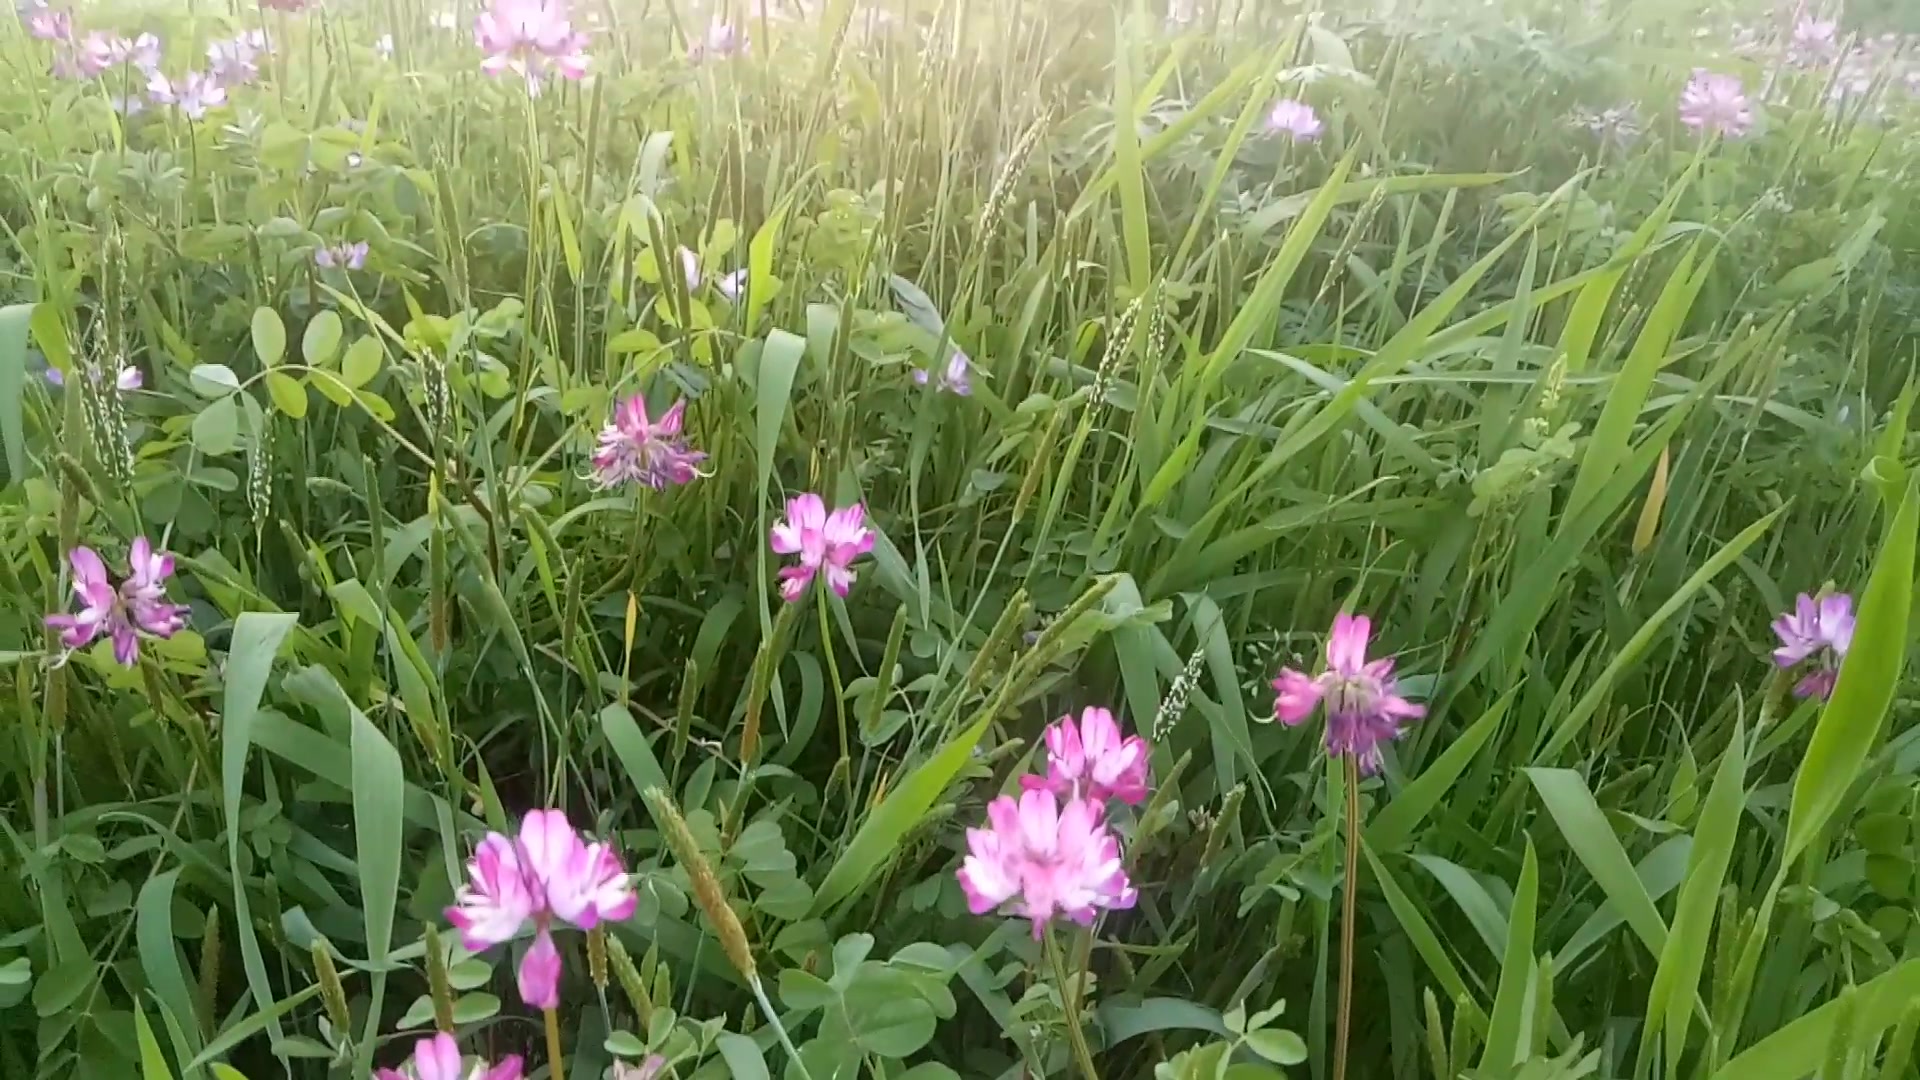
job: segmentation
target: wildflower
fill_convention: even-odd
[[[137,115],[145,111],[147,107],[146,100],[135,94],[109,94],[108,99],[111,108],[117,113],[129,117]]]
[[[337,268],[349,270],[359,270],[363,268],[369,249],[368,242],[352,242],[342,241],[334,244],[321,246],[314,251],[313,260],[316,266],[322,268]]]
[[[84,648],[103,633],[111,640],[116,661],[130,668],[137,657],[139,635],[168,639],[186,625],[187,607],[167,602],[164,581],[174,573],[173,556],[155,552],[146,537],[136,537],[129,550],[130,573],[116,590],[99,555],[86,546],[77,547],[68,554],[73,573],[72,589],[81,607],[77,613],[48,615],[44,624],[60,633],[62,644],[69,650]]]
[[[962,396],[971,396],[970,358],[962,351],[955,349],[949,359],[945,369],[937,380],[937,388]],[[933,379],[928,369],[916,369],[913,378],[917,384],[926,385]]]
[[[1293,99],[1282,99],[1273,106],[1267,121],[1267,129],[1269,133],[1289,136],[1294,143],[1311,142],[1317,140],[1323,131],[1323,124],[1311,106]]]
[[[698,289],[702,279],[702,274],[698,256],[696,253],[684,246],[678,246],[677,253],[688,292],[690,293]]]
[[[381,35],[375,41],[373,47],[376,53],[384,60],[392,60],[394,53],[394,39],[391,33]]]
[[[655,490],[688,483],[698,475],[697,467],[707,454],[688,448],[682,434],[685,400],[677,401],[657,419],[649,419],[644,396],[636,394],[621,403],[599,436],[592,462],[594,484],[608,489],[635,482]]]
[[[1681,95],[1679,103],[1680,120],[1686,126],[1704,134],[1716,134],[1731,138],[1741,137],[1750,129],[1754,119],[1751,103],[1744,93],[1743,84],[1737,76],[1710,72],[1697,68]]]
[[[1791,35],[1791,51],[1798,63],[1816,62],[1832,55],[1838,46],[1838,21],[1803,17],[1796,22]]]
[[[257,61],[258,52],[248,35],[243,34],[234,38],[212,42],[207,49],[210,75],[226,86],[248,85],[256,79],[260,73]]]
[[[622,1062],[615,1065],[614,1080],[654,1080],[666,1066],[666,1059],[661,1054],[648,1055],[639,1066],[629,1066]]]
[[[1120,729],[1109,709],[1091,706],[1082,711],[1078,726],[1069,714],[1048,727],[1043,737],[1048,751],[1048,770],[1046,776],[1023,776],[1022,785],[1027,791],[1046,790],[1062,796],[1083,798],[1098,804],[1111,797],[1133,806],[1145,801],[1148,790],[1149,748],[1139,736],[1122,737]]]
[[[121,364],[116,371],[115,380],[116,389],[122,392],[128,392],[141,389],[145,383],[143,373],[133,365]],[[46,381],[56,387],[65,387],[65,375],[59,368],[49,366],[44,373]],[[89,380],[97,384],[100,378],[100,371],[95,367],[88,365]]]
[[[805,592],[813,577],[824,568],[829,587],[839,596],[846,596],[856,576],[850,565],[857,557],[872,551],[874,533],[864,525],[864,506],[860,503],[828,513],[820,496],[809,493],[790,498],[786,518],[774,524],[770,534],[770,546],[775,553],[800,556],[800,562],[779,571],[781,596],[788,601],[797,601]]]
[[[1377,772],[1382,762],[1381,744],[1400,736],[1404,721],[1423,717],[1425,709],[1400,696],[1393,674],[1394,660],[1390,657],[1367,661],[1365,654],[1370,634],[1370,618],[1342,613],[1336,616],[1326,646],[1327,669],[1314,678],[1289,668],[1283,669],[1272,683],[1277,693],[1275,711],[1278,720],[1290,726],[1300,723],[1324,700],[1328,716],[1325,744],[1331,756],[1351,755],[1365,775]]]
[[[475,41],[486,55],[481,69],[491,76],[510,70],[525,80],[529,94],[537,97],[547,76],[556,73],[570,80],[583,79],[590,61],[585,52],[587,35],[573,31],[565,0],[493,0],[491,8],[478,16],[475,26]]]
[[[1034,937],[1039,938],[1046,923],[1058,915],[1084,925],[1091,925],[1098,911],[1132,908],[1137,896],[1122,867],[1118,843],[1105,827],[1099,805],[1085,799],[1071,799],[1061,808],[1052,791],[1039,790],[995,798],[987,807],[988,827],[967,830],[968,853],[957,875],[973,914],[985,914],[1001,907],[1032,920]]]
[[[710,24],[703,40],[692,44],[687,52],[689,61],[697,63],[709,60],[717,60],[744,54],[747,49],[746,40],[733,24],[715,16]]]
[[[26,23],[29,35],[38,40],[61,42],[72,41],[73,25],[71,15],[68,11],[39,4],[33,6],[26,15]]]
[[[529,811],[515,839],[489,832],[468,864],[469,882],[460,887],[446,917],[461,933],[466,949],[477,952],[512,939],[529,919],[535,924],[535,939],[522,961],[516,977],[524,1001],[536,1008],[549,1009],[557,1005],[561,959],[549,932],[555,918],[587,931],[602,921],[622,921],[632,914],[637,902],[621,863],[609,844],[585,842],[558,809]]]
[[[1603,142],[1624,146],[1635,142],[1644,131],[1635,110],[1629,106],[1616,106],[1597,111],[1576,110],[1569,118],[1569,123],[1576,127],[1583,128]]]
[[[1836,683],[1838,666],[1849,650],[1855,627],[1851,597],[1843,592],[1816,598],[1802,592],[1796,598],[1795,610],[1781,615],[1771,625],[1782,644],[1772,654],[1780,668],[1787,669],[1810,659],[1815,660],[1814,669],[1801,679],[1794,689],[1795,696],[1801,698],[1817,697],[1823,700],[1829,698]]]
[[[408,1069],[376,1069],[375,1080],[520,1080],[522,1073],[522,1059],[517,1055],[509,1056],[491,1068],[483,1061],[476,1062],[469,1071],[463,1064],[457,1044],[449,1034],[440,1033],[416,1042]]]
[[[746,268],[739,268],[715,279],[715,287],[729,302],[737,302],[744,291],[748,272]]]
[[[144,73],[151,74],[158,68],[160,61],[160,40],[152,33],[143,33],[134,38],[111,36],[97,31],[87,35],[80,45],[82,67],[89,69],[89,74],[96,74],[110,67],[129,64]]]
[[[227,96],[225,88],[214,75],[195,71],[188,73],[182,81],[175,83],[162,73],[154,72],[148,80],[148,96],[153,103],[173,105],[189,118],[196,120],[204,117],[208,109],[226,104]]]

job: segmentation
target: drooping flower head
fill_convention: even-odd
[[[174,573],[173,556],[155,551],[143,535],[130,545],[130,574],[115,588],[99,555],[88,547],[77,547],[68,555],[73,575],[72,588],[80,607],[76,613],[47,615],[45,625],[59,632],[63,646],[71,650],[84,648],[103,634],[112,642],[114,656],[121,665],[131,667],[137,658],[139,637],[169,638],[185,627],[189,608],[167,601],[164,581]]]
[[[1390,656],[1368,662],[1365,655],[1371,628],[1368,616],[1337,614],[1326,644],[1327,669],[1312,677],[1290,668],[1283,669],[1272,683],[1276,691],[1275,717],[1288,726],[1298,725],[1324,702],[1327,711],[1326,748],[1331,756],[1352,756],[1363,774],[1376,773],[1382,764],[1381,744],[1400,737],[1405,722],[1423,716],[1425,709],[1401,696],[1393,675],[1394,661]]]
[[[475,41],[486,55],[480,67],[491,76],[510,71],[524,79],[530,96],[538,96],[548,75],[557,74],[572,81],[584,78],[589,64],[586,35],[573,30],[566,0],[493,0],[491,7],[476,18]]]
[[[655,490],[688,483],[698,476],[698,465],[708,455],[688,447],[682,433],[685,401],[678,400],[657,419],[649,418],[644,397],[636,394],[623,401],[599,436],[597,448],[592,458],[593,480],[597,486],[608,489],[634,482]]]
[[[148,83],[148,97],[156,104],[172,105],[189,118],[196,120],[203,118],[209,109],[224,105],[227,100],[227,90],[213,74],[196,71],[190,72],[177,83],[158,71],[150,75]]]
[[[1679,113],[1681,123],[1699,133],[1734,138],[1742,137],[1751,127],[1755,116],[1739,76],[1696,69],[1680,96]]]
[[[968,853],[957,876],[974,915],[1001,909],[1031,919],[1034,937],[1039,938],[1047,922],[1059,916],[1090,926],[1099,911],[1131,908],[1137,898],[1122,865],[1118,842],[1106,828],[1099,804],[1085,799],[1069,799],[1062,808],[1051,790],[1033,790],[1022,793],[1017,801],[1011,796],[1000,796],[987,805],[988,826],[967,831]]]
[[[586,841],[568,822],[562,810],[550,809],[528,812],[515,839],[489,832],[468,864],[469,881],[456,891],[455,904],[445,912],[450,923],[460,931],[464,947],[475,953],[513,939],[529,919],[535,924],[535,939],[522,960],[516,979],[524,1002],[543,1010],[557,1006],[561,958],[549,932],[555,918],[587,931],[602,922],[621,921],[632,915],[637,901],[619,859],[609,844]]]
[[[1110,797],[1130,805],[1140,805],[1148,794],[1149,750],[1144,740],[1137,736],[1124,737],[1110,710],[1099,707],[1086,707],[1077,724],[1071,715],[1062,717],[1045,730],[1044,740],[1048,753],[1048,768],[1045,776],[1024,775],[1021,783],[1026,790],[1048,790],[1062,797],[1086,799],[1098,805]]]
[[[1812,670],[1794,687],[1795,697],[1829,699],[1835,684],[1839,665],[1849,650],[1855,629],[1855,618],[1850,595],[1836,593],[1817,598],[1801,592],[1796,598],[1795,610],[1781,615],[1771,625],[1782,644],[1773,651],[1773,660],[1784,670],[1810,660],[1814,662]]]
[[[1310,142],[1318,139],[1323,129],[1323,124],[1311,106],[1294,99],[1282,99],[1275,104],[1268,116],[1267,129],[1271,134],[1288,136],[1295,143]]]
[[[858,503],[829,513],[819,495],[807,493],[788,500],[787,516],[772,527],[769,544],[775,553],[799,556],[799,563],[781,569],[781,596],[790,602],[799,600],[817,572],[824,570],[829,587],[839,596],[846,596],[857,575],[850,565],[858,557],[871,551],[875,541],[873,531],[864,525],[864,506]]]
[[[358,242],[341,241],[334,244],[321,246],[314,251],[313,260],[316,266],[323,268],[336,268],[350,270],[359,270],[363,268],[369,249],[368,243],[364,241]]]
[[[470,1068],[463,1063],[457,1044],[449,1034],[441,1033],[417,1041],[409,1063],[401,1069],[377,1069],[374,1080],[520,1080],[522,1073],[522,1059],[517,1055],[510,1056],[490,1068],[484,1061],[476,1061]]]
[[[970,360],[966,353],[958,349],[954,349],[936,383],[937,389],[961,396],[971,396],[971,371]],[[928,368],[917,368],[912,376],[917,384],[926,385],[934,381]]]

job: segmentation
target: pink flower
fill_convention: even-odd
[[[72,588],[81,609],[73,614],[47,615],[45,625],[59,632],[63,646],[71,650],[86,647],[103,633],[112,641],[115,659],[124,666],[132,666],[137,657],[139,635],[168,639],[186,626],[188,608],[167,602],[164,581],[174,573],[173,556],[155,552],[144,536],[135,538],[130,548],[130,573],[117,589],[110,583],[104,563],[92,549],[78,546],[68,555],[73,572]]]
[[[1070,799],[1062,809],[1051,791],[1040,790],[996,798],[987,806],[988,827],[967,830],[968,853],[957,875],[973,914],[984,914],[1002,908],[1031,920],[1036,939],[1048,921],[1059,915],[1090,926],[1099,910],[1131,909],[1137,897],[1121,865],[1119,845],[1105,827],[1098,804],[1082,799]]]
[[[44,6],[35,6],[26,17],[27,28],[31,37],[39,40],[65,42],[70,41],[73,33],[71,14],[63,9],[56,9]]]
[[[950,392],[960,396],[971,396],[970,358],[962,351],[955,349],[937,382],[938,389]],[[932,380],[928,369],[917,369],[914,373],[914,380],[917,384],[926,385]]]
[[[1369,617],[1337,614],[1326,645],[1327,669],[1314,678],[1289,668],[1282,670],[1273,682],[1276,693],[1275,717],[1290,727],[1303,721],[1324,701],[1328,715],[1325,741],[1329,755],[1354,757],[1363,773],[1374,774],[1382,764],[1381,745],[1400,736],[1405,721],[1424,716],[1424,708],[1400,697],[1393,674],[1394,660],[1390,657],[1367,662],[1365,654],[1370,634]]]
[[[264,47],[256,45],[256,39],[264,42],[264,36],[255,31],[253,35],[244,34],[228,39],[213,42],[206,48],[211,76],[227,86],[247,85],[256,80],[259,74],[258,57]]]
[[[409,1066],[404,1069],[380,1069],[375,1071],[375,1080],[521,1080],[523,1063],[518,1055],[510,1056],[491,1068],[483,1061],[477,1061],[469,1071],[464,1066],[457,1044],[449,1034],[442,1033],[417,1041]]]
[[[160,61],[160,40],[152,33],[143,33],[132,39],[122,36],[111,36],[97,31],[88,34],[81,44],[81,65],[91,75],[120,64],[130,64],[140,71],[150,74],[156,70]]]
[[[175,106],[190,119],[201,119],[210,108],[224,105],[227,100],[226,89],[214,75],[196,71],[189,72],[181,82],[175,83],[159,72],[151,73],[148,83],[148,96],[156,104],[169,104]]]
[[[313,260],[317,267],[359,270],[363,268],[369,249],[368,242],[352,242],[342,241],[337,243],[320,247],[315,250]]]
[[[547,77],[553,73],[574,81],[583,78],[590,62],[585,52],[587,35],[573,31],[566,0],[493,0],[491,8],[478,16],[475,26],[476,43],[487,55],[480,66],[490,76],[510,71],[524,78],[530,95],[538,96]]]
[[[809,493],[790,498],[787,507],[787,517],[776,523],[770,533],[770,546],[777,554],[798,555],[801,561],[780,571],[781,595],[788,601],[797,601],[805,592],[813,577],[824,568],[829,587],[839,596],[846,596],[856,576],[850,565],[854,559],[871,551],[875,540],[873,531],[864,526],[864,505],[858,504],[828,513],[820,496]]]
[[[1771,626],[1782,643],[1773,653],[1774,661],[1784,670],[1811,659],[1816,661],[1814,668],[1795,686],[1796,697],[1828,699],[1832,693],[1839,665],[1849,651],[1855,628],[1851,597],[1843,592],[1816,598],[1802,592],[1796,598],[1795,610],[1779,616]]]
[[[494,832],[485,836],[468,865],[469,881],[456,892],[455,905],[445,912],[450,923],[461,931],[463,946],[475,953],[514,938],[530,918],[535,924],[535,940],[520,963],[517,978],[523,1000],[537,1008],[553,1008],[557,1004],[561,959],[548,931],[554,918],[588,930],[605,921],[621,921],[631,916],[637,903],[627,875],[610,845],[583,840],[559,809],[529,811],[515,840]]]
[[[1323,124],[1311,106],[1293,99],[1282,99],[1275,104],[1267,119],[1267,130],[1271,133],[1289,136],[1294,143],[1314,141],[1322,134]]]
[[[1142,803],[1148,794],[1149,748],[1139,736],[1123,737],[1111,711],[1097,706],[1084,709],[1077,727],[1071,715],[1063,717],[1047,728],[1044,738],[1048,753],[1048,771],[1044,777],[1028,775],[1021,779],[1025,790],[1047,790],[1061,796],[1082,798],[1098,804],[1111,797],[1133,806]]]
[[[1754,115],[1740,79],[1736,76],[1696,69],[1680,96],[1679,111],[1681,122],[1697,132],[1735,138],[1745,134],[1753,123]]]
[[[698,476],[697,465],[706,458],[706,453],[688,448],[682,434],[685,400],[676,401],[657,421],[649,418],[644,397],[636,394],[623,401],[615,410],[613,418],[600,433],[597,448],[592,458],[593,482],[601,488],[611,488],[634,482],[655,490],[688,483]]]
[[[703,41],[693,44],[688,50],[688,59],[695,63],[711,60],[724,59],[731,56],[744,54],[747,50],[747,41],[731,23],[717,17],[710,23]]]

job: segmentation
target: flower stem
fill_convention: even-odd
[[[564,1080],[565,1076],[562,1047],[557,1012],[553,1007],[544,1010],[545,1031],[549,1062],[549,1077],[553,1080]]]
[[[765,993],[761,982],[756,974],[749,974],[750,988],[763,1013],[773,1028],[777,1038],[802,1080],[813,1080],[772,1005]]]
[[[1354,962],[1357,868],[1360,845],[1360,833],[1357,758],[1347,755],[1345,777],[1346,811],[1345,818],[1346,842],[1341,939],[1341,964],[1335,1037],[1334,1080],[1345,1080],[1350,1030]]]
[[[1098,1073],[1093,1062],[1090,1048],[1086,1042],[1076,984],[1070,984],[1066,970],[1064,954],[1059,946],[1052,927],[1048,926],[1045,932],[1045,950],[1050,958],[1067,1023],[1070,1046],[1084,1076],[1089,1080],[1098,1080]]]

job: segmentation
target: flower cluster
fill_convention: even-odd
[[[636,394],[618,405],[611,420],[600,433],[592,462],[592,479],[597,487],[612,488],[635,482],[655,490],[688,483],[698,476],[697,467],[707,454],[689,448],[682,433],[685,400],[677,401],[655,420],[649,416],[644,397]]]
[[[1796,599],[1795,610],[1781,615],[1773,622],[1772,628],[1782,644],[1772,654],[1774,660],[1783,671],[1810,660],[1814,662],[1812,668],[1796,685],[1793,693],[1800,698],[1828,699],[1834,688],[1840,663],[1849,651],[1855,628],[1852,598],[1843,592],[1817,598],[1801,592]]]
[[[965,352],[955,348],[937,379],[928,368],[917,368],[912,377],[918,385],[927,385],[931,382],[940,390],[960,396],[970,396],[972,391],[970,359]]]
[[[571,827],[562,811],[552,809],[529,811],[516,838],[489,832],[468,864],[469,882],[460,887],[446,917],[462,934],[463,945],[474,953],[513,939],[530,920],[536,937],[520,963],[516,979],[523,1002],[541,1010],[557,1008],[562,961],[549,929],[555,919],[588,931],[601,923],[623,921],[635,911],[636,899],[620,860],[608,843],[588,842]]]
[[[1049,755],[1046,775],[1021,777],[1022,795],[997,797],[987,807],[987,827],[967,830],[967,852],[957,876],[974,915],[1002,910],[1030,919],[1035,939],[1056,916],[1090,926],[1100,911],[1132,908],[1138,896],[1123,868],[1118,840],[1106,825],[1106,805],[1109,798],[1134,806],[1144,801],[1148,791],[1148,748],[1138,736],[1123,738],[1110,711],[1089,706],[1077,722],[1069,715],[1051,724],[1044,736]]]
[[[1324,702],[1327,714],[1325,745],[1330,756],[1352,756],[1362,774],[1375,774],[1383,764],[1381,745],[1399,737],[1406,721],[1421,718],[1426,710],[1401,696],[1393,674],[1394,660],[1391,656],[1369,661],[1365,655],[1372,627],[1368,616],[1337,614],[1326,644],[1326,668],[1316,677],[1285,667],[1273,681],[1276,719],[1289,726],[1300,724]]]
[[[189,608],[168,602],[164,583],[174,572],[173,556],[155,551],[145,536],[136,537],[130,546],[128,574],[117,587],[110,581],[104,562],[90,547],[77,547],[68,554],[73,573],[72,589],[80,607],[76,613],[47,615],[45,625],[59,632],[63,646],[70,650],[82,649],[104,634],[112,643],[115,659],[124,666],[132,666],[137,658],[140,635],[166,640],[185,627]]]
[[[1282,99],[1275,104],[1269,114],[1266,126],[1269,133],[1286,136],[1296,143],[1317,141],[1323,130],[1323,124],[1311,106],[1294,99]]]
[[[475,41],[486,55],[480,67],[491,76],[510,71],[524,79],[529,94],[538,97],[548,76],[556,74],[571,81],[585,77],[589,64],[586,34],[573,29],[567,0],[493,0],[490,8],[476,17]]]
[[[1738,76],[1696,69],[1680,95],[1679,115],[1681,123],[1700,134],[1737,138],[1746,134],[1754,122],[1754,111]]]
[[[199,120],[210,109],[227,103],[227,90],[218,77],[211,73],[195,71],[189,72],[177,83],[158,71],[150,75],[147,88],[150,101],[157,105],[172,105],[190,119]]]
[[[808,493],[788,499],[787,516],[772,527],[769,544],[775,553],[799,556],[799,563],[780,569],[781,595],[788,602],[799,601],[815,576],[823,570],[828,584],[837,596],[846,596],[857,576],[850,563],[872,549],[876,537],[864,524],[865,508],[859,503],[829,513],[820,495]]]
[[[313,257],[314,264],[321,268],[336,268],[350,270],[359,270],[363,268],[369,249],[368,243],[363,241],[357,242],[343,241],[328,245],[324,245],[315,249]]]
[[[258,59],[271,50],[265,32],[255,28],[229,39],[216,40],[208,45],[207,50],[210,76],[224,87],[248,85],[257,80],[260,72]]]
[[[516,1055],[505,1058],[499,1064],[490,1066],[484,1061],[476,1061],[469,1070],[464,1064],[456,1042],[449,1034],[442,1033],[417,1041],[409,1064],[401,1069],[377,1069],[373,1080],[522,1080],[522,1059]]]

